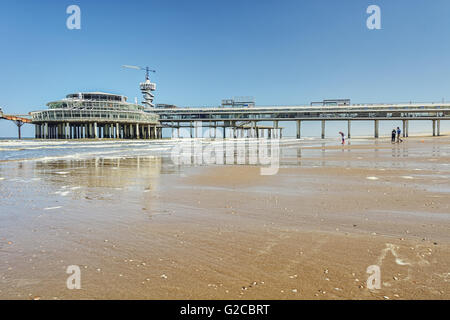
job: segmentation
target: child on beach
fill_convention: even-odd
[[[345,136],[343,132],[339,132],[339,133],[341,136],[342,145],[346,144],[345,143]]]
[[[401,130],[398,126],[397,129],[397,142],[403,142],[403,140],[401,138]]]
[[[397,130],[393,129],[391,135],[391,142],[394,143],[395,143],[396,139],[396,131]]]

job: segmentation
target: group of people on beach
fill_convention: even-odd
[[[398,126],[397,129],[394,128],[391,133],[391,143],[399,142],[398,143],[403,142],[403,140],[401,138],[401,130]]]
[[[391,142],[394,143],[399,143],[404,141],[401,138],[401,130],[398,126],[395,130],[395,127],[392,131],[391,136]],[[339,133],[341,137],[341,142],[343,146],[345,143],[345,135],[341,130]]]

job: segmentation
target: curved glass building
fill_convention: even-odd
[[[98,92],[87,92],[67,95],[65,99],[58,100],[47,104],[48,110],[31,112],[32,119],[32,123],[36,125],[36,138],[55,139],[111,138],[124,139],[150,139],[161,138],[161,128],[159,124],[159,116],[154,113],[144,111],[144,107],[140,105],[127,102],[127,97],[120,95]]]

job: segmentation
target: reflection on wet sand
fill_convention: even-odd
[[[97,158],[92,159],[74,160],[63,160],[51,162],[37,162],[32,164],[32,169],[35,173],[35,176],[53,182],[64,182],[85,187],[122,188],[138,184],[148,188],[156,188],[162,168],[161,163],[161,157],[144,157],[122,158]]]

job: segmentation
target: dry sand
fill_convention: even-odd
[[[14,201],[22,202],[23,210],[31,210],[27,218],[10,217],[9,229],[0,227],[0,299],[265,299],[450,299],[450,166],[449,137],[436,138],[411,138],[402,145],[391,145],[389,141],[368,142],[352,146],[306,147],[285,154],[278,175],[262,176],[257,166],[210,166],[182,168],[166,167],[156,160],[141,160],[138,168],[134,159],[122,160],[121,165],[107,161],[95,165],[91,162],[61,162],[33,166],[33,176],[49,182],[38,189],[31,184],[21,192],[34,192],[39,200],[29,201],[25,195],[13,195]],[[68,265],[80,265],[82,272],[82,290],[67,290],[65,271]],[[378,290],[368,290],[366,268],[371,265],[381,266],[382,287]],[[48,195],[58,191],[70,190],[70,194],[57,201]],[[14,192],[10,185],[1,195]]]

